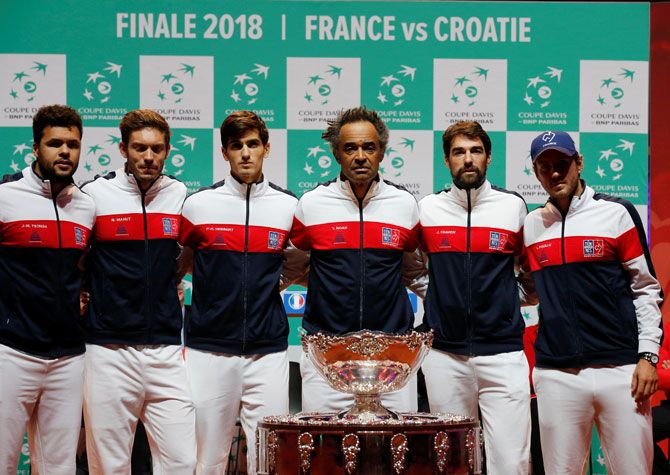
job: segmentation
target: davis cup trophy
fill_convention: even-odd
[[[393,335],[380,332],[363,331],[340,336],[331,336],[320,334],[302,336],[303,349],[323,377],[333,388],[354,395],[354,405],[341,413],[301,413],[293,415],[266,417],[258,426],[257,434],[258,474],[295,474],[362,475],[477,474],[481,473],[481,440],[479,424],[471,418],[451,414],[395,413],[382,406],[381,394],[401,389],[418,369],[432,343],[433,333],[412,332],[404,335]]]

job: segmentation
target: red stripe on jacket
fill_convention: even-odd
[[[58,226],[60,222],[60,244],[63,248],[84,249],[89,241],[91,230],[79,224],[70,221],[42,220],[23,220],[0,224],[1,245],[9,247],[22,248],[59,248],[59,239]]]
[[[125,214],[105,215],[96,217],[94,233],[97,240],[104,241],[145,240],[144,221],[144,217],[142,213],[123,213]],[[177,239],[179,235],[180,217],[178,214],[155,213],[146,213],[147,225],[147,238],[151,240],[156,239]]]
[[[481,227],[470,227],[470,251],[480,253],[495,253],[518,254],[521,252],[522,232],[514,232],[504,229]],[[421,230],[422,247],[427,253],[448,252],[467,252],[467,240],[468,228],[464,226],[424,226]]]
[[[180,237],[180,243],[199,249],[232,251],[245,252],[245,242],[246,234],[245,225],[224,224],[210,223],[194,225],[187,219],[182,217],[182,231]],[[249,225],[247,252],[260,252],[279,253],[284,248],[288,237],[288,231],[270,227]]]
[[[296,246],[304,250],[312,249],[317,250],[358,249],[361,245],[361,229],[359,221],[339,222],[332,222],[308,226],[304,226],[298,219],[294,219],[291,240]],[[367,249],[383,249],[407,251],[413,251],[417,247],[419,240],[419,228],[418,224],[411,230],[394,224],[365,221],[363,225],[363,247]]]

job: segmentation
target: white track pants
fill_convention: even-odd
[[[141,419],[147,432],[153,461],[153,474],[158,475],[192,475],[195,468],[195,414],[180,345],[87,345],[85,377],[84,410],[87,450],[90,473],[95,475],[130,474],[131,453],[137,421]]]
[[[432,349],[425,358],[422,367],[424,373],[431,412],[449,412],[472,417],[478,420],[478,408],[481,412],[487,463],[487,471],[488,475],[505,474],[527,474],[529,469],[530,435],[531,431],[529,367],[523,351],[512,352],[483,356],[463,356]]]
[[[537,396],[541,441],[545,470],[548,475],[569,474],[580,474],[585,472],[591,443],[592,428],[595,421],[608,473],[614,475],[636,475],[651,474],[653,455],[652,420],[649,400],[638,406],[631,395],[631,382],[635,365],[589,367],[581,369],[560,369],[534,368],[533,380]]]
[[[0,344],[0,474],[15,474],[26,428],[28,429],[32,472],[43,475],[72,475],[76,470],[75,461],[77,444],[80,432],[83,383],[84,355],[71,356],[48,360],[29,355]]]
[[[197,473],[205,475],[221,475],[225,473],[237,418],[239,416],[247,441],[247,473],[256,474],[256,426],[264,416],[288,414],[289,408],[288,386],[289,374],[289,365],[287,351],[260,355],[239,356],[230,354],[210,352],[186,348],[186,361],[196,410],[197,454]]]
[[[340,412],[352,406],[354,402],[353,396],[333,389],[320,374],[304,352],[301,353],[300,367],[302,383],[302,412]],[[408,382],[406,386],[400,390],[382,395],[382,403],[386,408],[396,412],[414,412],[418,408],[416,374]]]

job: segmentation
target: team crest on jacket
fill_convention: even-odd
[[[603,240],[592,240],[583,240],[583,253],[584,257],[602,257],[604,250],[604,245]]]
[[[274,231],[269,231],[268,234],[268,249],[272,249],[276,250],[281,248],[280,240],[280,235],[278,232]]]
[[[78,227],[74,227],[75,243],[76,245],[83,246],[85,245],[84,235],[84,231],[83,229]]]
[[[489,249],[498,250],[502,250],[504,249],[508,239],[508,234],[495,231],[490,231],[489,236]]]
[[[162,217],[163,233],[164,235],[173,236],[177,236],[179,232],[178,227],[178,222],[177,218],[172,218],[164,217],[163,219]]]
[[[382,227],[382,244],[387,245],[394,246],[398,246],[400,241],[400,231],[396,229],[386,227]]]

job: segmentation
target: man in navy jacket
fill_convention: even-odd
[[[532,375],[537,396],[544,463],[548,473],[582,473],[588,460],[592,426],[596,424],[609,473],[651,473],[653,454],[650,396],[656,391],[658,352],[662,335],[660,305],[663,294],[654,272],[641,219],[632,204],[625,200],[596,192],[580,178],[585,162],[568,133],[561,131],[549,131],[536,136],[531,145],[531,156],[536,176],[549,195],[546,205],[529,213],[524,223],[524,244],[527,248],[528,266],[535,281],[541,309],[538,334],[535,346],[536,366]]]
[[[514,275],[522,249],[522,229],[527,206],[520,196],[491,184],[485,177],[491,158],[491,140],[478,122],[464,121],[452,124],[443,134],[444,160],[452,175],[453,186],[422,199],[419,204],[422,246],[429,259],[430,279],[425,304],[425,325],[435,332],[434,343],[422,366],[425,377],[431,411],[456,413],[478,418],[481,413],[489,474],[527,474],[530,440],[530,396],[527,361],[523,349],[524,322],[520,310],[520,303],[534,303],[529,277]]]
[[[89,467],[93,473],[130,473],[131,452],[137,420],[141,418],[151,443],[154,473],[192,474],[195,467],[195,414],[181,350],[182,313],[177,293],[176,269],[180,215],[186,192],[185,184],[161,172],[170,150],[170,129],[164,118],[152,110],[134,110],[125,115],[120,125],[121,135],[120,152],[126,160],[124,167],[83,185],[83,190],[95,200],[97,213],[91,253],[86,257],[90,279],[90,299],[85,317],[87,336],[84,409]]]
[[[32,469],[44,474],[69,475],[75,472],[75,455],[80,431],[83,388],[84,338],[79,316],[80,277],[77,264],[87,246],[95,215],[94,201],[74,185],[72,177],[77,168],[81,149],[82,121],[76,110],[66,106],[54,105],[40,108],[33,118],[33,152],[36,160],[17,174],[5,176],[0,187],[0,474],[16,473],[24,435],[28,428]]]
[[[223,158],[230,166],[230,174],[223,180],[188,197],[184,204],[180,239],[186,247],[184,252],[193,254],[193,301],[185,330],[186,358],[196,411],[196,420],[198,473],[217,475],[225,472],[236,420],[239,415],[247,441],[247,472],[256,473],[255,431],[258,422],[265,416],[288,413],[288,321],[279,292],[283,274],[294,265],[283,266],[285,259],[298,257],[298,253],[285,251],[297,201],[294,195],[270,182],[263,172],[263,163],[270,153],[269,133],[263,119],[249,111],[235,111],[224,120],[220,128]]]
[[[322,137],[330,143],[334,156],[342,170],[335,180],[321,184],[301,197],[296,210],[291,239],[297,248],[311,252],[306,309],[303,326],[308,333],[342,334],[365,329],[404,334],[413,328],[414,316],[405,286],[417,286],[418,293],[422,284],[416,280],[422,269],[414,264],[412,254],[418,246],[418,210],[415,198],[405,189],[381,178],[378,172],[388,141],[388,129],[377,113],[362,106],[344,111],[330,123]],[[304,354],[301,361],[303,411],[341,410],[353,402],[353,398],[330,388]],[[415,384],[410,383],[404,389],[386,395],[386,403],[391,409],[406,411],[415,410],[417,403]]]

